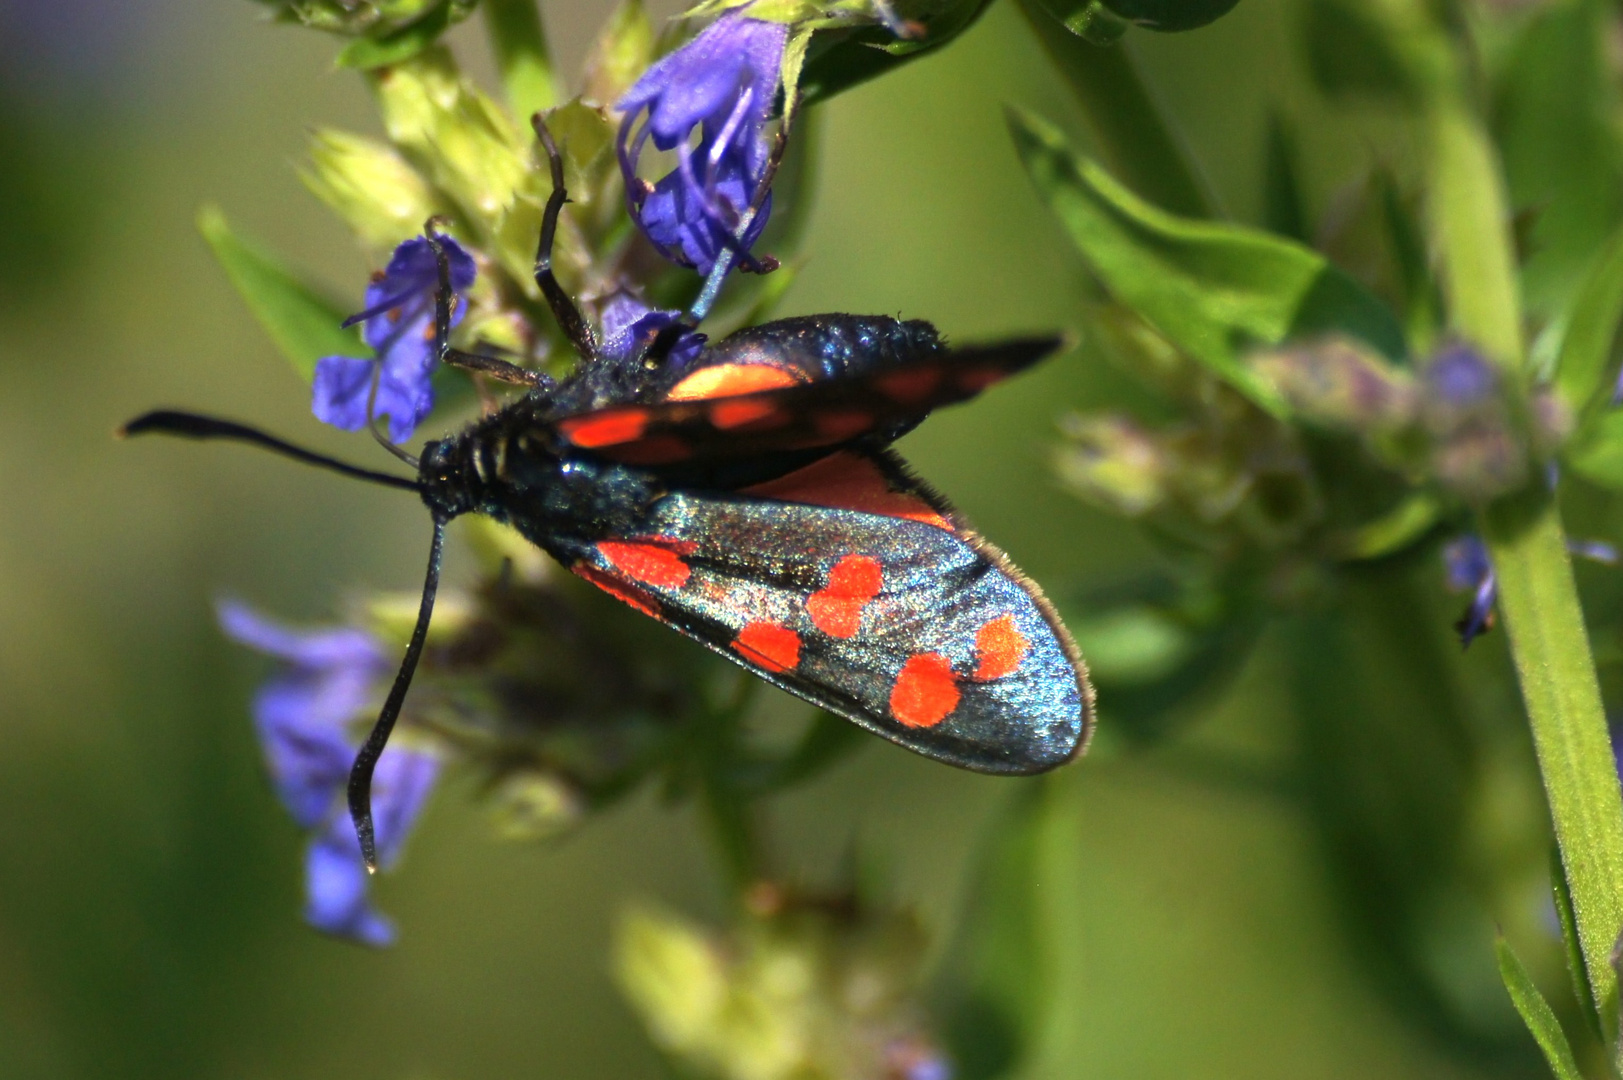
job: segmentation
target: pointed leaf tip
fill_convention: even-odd
[[[1554,1012],[1503,935],[1496,937],[1496,951],[1502,979],[1515,1007],[1540,1048],[1557,1080],[1583,1080],[1569,1043]]]
[[[219,207],[209,204],[199,208],[196,225],[253,315],[306,382],[312,379],[317,359],[331,355],[369,356],[357,332],[340,329],[346,313],[257,243],[233,230]]]

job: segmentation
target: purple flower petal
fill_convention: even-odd
[[[1445,544],[1443,554],[1449,587],[1455,591],[1475,591],[1471,604],[1455,625],[1463,647],[1468,647],[1473,640],[1492,627],[1497,592],[1495,575],[1486,547],[1478,537],[1467,534]]]
[[[630,214],[661,253],[673,261],[708,274],[730,240],[765,175],[770,150],[764,129],[774,104],[788,27],[728,12],[689,43],[652,66],[616,106],[625,114],[618,142]],[[658,149],[678,151],[678,165],[650,188],[635,175],[642,148],[650,138]],[[739,246],[747,253],[770,216],[769,202],[761,208]],[[689,147],[696,130],[699,134],[697,146]]]
[[[1473,535],[1462,535],[1448,542],[1442,550],[1449,589],[1458,592],[1476,589],[1484,577],[1492,572],[1491,563],[1485,546],[1479,538]]]
[[[230,637],[276,657],[284,666],[259,690],[253,712],[271,777],[283,804],[301,827],[316,830],[307,855],[306,919],[320,930],[374,946],[390,945],[394,938],[393,924],[373,910],[368,901],[369,880],[343,796],[357,747],[350,733],[355,718],[369,716],[390,666],[378,643],[368,633],[352,628],[300,631],[266,619],[239,602],[223,601],[218,605],[220,623]],[[438,776],[440,764],[435,756],[409,747],[392,746],[380,757],[373,779],[373,812],[381,866],[393,865]]]
[[[680,312],[668,310],[653,309],[627,293],[621,292],[613,295],[604,305],[601,320],[604,343],[602,350],[605,356],[618,361],[631,361],[663,330],[681,322]],[[702,349],[707,339],[705,335],[690,330],[681,335],[668,354],[668,362],[678,369],[686,366]]]
[[[1471,347],[1457,343],[1446,346],[1435,355],[1425,369],[1426,382],[1434,399],[1442,404],[1455,407],[1469,407],[1484,401],[1496,392],[1499,384],[1499,373],[1492,363]]]
[[[283,660],[285,666],[270,678],[257,693],[252,711],[272,782],[289,814],[304,828],[314,827],[325,817],[346,781],[356,751],[347,734],[349,724],[372,709],[379,683],[388,671],[388,662],[373,637],[353,628],[298,632],[266,619],[239,603],[223,600],[218,606],[219,620],[229,637]]]
[[[312,386],[312,411],[318,420],[347,431],[361,430],[367,424],[367,402],[376,361],[335,356],[317,360]]]
[[[434,399],[431,379],[436,361],[433,338],[435,296],[438,286],[437,261],[427,237],[416,237],[398,245],[385,271],[366,288],[366,308],[345,323],[363,322],[362,339],[378,353],[373,361],[331,356],[317,362],[313,387],[312,410],[319,420],[347,430],[359,430],[369,421],[367,409],[374,369],[381,364],[373,412],[388,418],[390,439],[403,443],[432,410]],[[450,237],[440,237],[448,258],[452,290],[459,294],[472,286],[477,271],[472,257]],[[451,325],[456,326],[466,312],[466,302],[458,294],[452,308]]]
[[[306,860],[306,921],[322,932],[350,939],[372,947],[381,948],[392,944],[397,936],[392,922],[374,910],[368,900],[369,879],[352,826],[347,816],[339,814],[311,844]]]
[[[1620,557],[1617,547],[1605,541],[1593,540],[1569,540],[1567,544],[1568,550],[1572,555],[1605,565],[1617,565]]]
[[[368,900],[369,879],[350,818],[339,804],[327,825],[312,842],[307,855],[306,920],[322,931],[377,947],[390,945],[395,937],[393,925],[372,908]],[[390,747],[379,760],[373,781],[373,809],[380,864],[385,870],[397,861],[405,840],[438,776],[439,760],[416,750]]]

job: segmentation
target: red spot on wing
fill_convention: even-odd
[[[852,554],[841,558],[831,570],[828,585],[808,598],[806,606],[811,619],[818,629],[829,636],[843,639],[853,637],[859,629],[862,610],[880,591],[882,584],[881,566],[877,560],[869,556]]]
[[[766,621],[755,621],[744,626],[732,644],[733,648],[748,661],[770,672],[781,673],[792,669],[798,665],[801,640],[797,633],[777,623]]]
[[[657,602],[649,595],[636,587],[611,576],[591,565],[579,563],[570,568],[575,574],[637,610],[647,615],[657,617],[659,613]]]
[[[765,430],[785,426],[791,422],[792,417],[775,403],[755,398],[734,399],[722,399],[709,407],[708,413],[711,424],[717,429],[726,430],[748,427],[752,430]]]
[[[920,653],[912,656],[905,662],[893,686],[889,702],[893,717],[907,727],[931,727],[941,722],[958,704],[960,693],[949,659],[938,653]]]
[[[904,405],[914,405],[928,400],[942,380],[942,372],[938,367],[928,366],[902,370],[877,377],[873,382],[881,393]]]
[[[914,494],[892,490],[886,478],[871,460],[852,453],[837,453],[773,481],[743,489],[741,493],[786,501],[838,508],[923,522],[951,532],[953,527],[936,509]]]
[[[801,380],[792,371],[764,364],[723,364],[700,369],[678,382],[667,396],[667,400],[682,401],[741,395],[765,390],[782,388],[799,384]]]
[[[670,546],[648,542],[635,542],[603,541],[594,545],[599,554],[617,570],[638,582],[660,588],[673,589],[681,588],[688,580],[691,570],[679,553]]]
[[[873,428],[876,423],[876,416],[869,411],[845,409],[816,412],[811,417],[813,427],[821,439],[829,443],[841,442],[861,434]]]
[[[649,414],[642,408],[620,408],[604,410],[559,421],[558,428],[562,435],[576,446],[588,449],[632,441],[641,437],[649,421]]]
[[[1001,678],[1014,673],[1020,666],[1029,650],[1029,640],[1016,628],[1014,616],[1006,615],[983,624],[977,634],[975,647],[977,659],[976,680],[985,681]]]

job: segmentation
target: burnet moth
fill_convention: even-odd
[[[432,221],[426,231],[438,261],[434,346],[441,361],[528,386],[528,393],[450,437],[427,443],[417,459],[390,448],[418,470],[415,479],[348,465],[231,421],[178,411],[152,411],[131,421],[122,431],[244,441],[348,476],[416,492],[430,510],[434,530],[419,613],[398,673],[350,774],[348,802],[368,867],[376,865],[369,790],[373,770],[396,721],[423,648],[434,605],[446,523],[461,515],[480,512],[510,525],[575,574],[777,686],[914,751],[955,766],[988,773],[1033,774],[1060,766],[1080,752],[1092,727],[1092,691],[1076,646],[1043,594],[888,447],[938,407],[962,401],[1056,351],[1060,338],[1038,337],[949,349],[929,322],[844,314],[788,318],[745,329],[676,362],[671,349],[702,317],[721,275],[714,273],[689,319],[655,335],[628,359],[610,357],[550,267],[552,240],[565,195],[561,156],[539,116],[535,128],[550,158],[553,191],[545,210],[534,277],[581,362],[561,383],[507,362],[449,347],[452,294],[448,257]]]

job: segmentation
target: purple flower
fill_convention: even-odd
[[[376,947],[392,943],[394,926],[367,903],[368,877],[342,796],[357,748],[348,726],[368,714],[389,671],[390,661],[372,635],[351,627],[300,632],[270,621],[238,602],[222,601],[217,608],[221,626],[231,638],[279,659],[284,664],[256,694],[253,713],[271,779],[286,809],[302,828],[315,832],[307,856],[305,917],[317,929]],[[392,865],[438,774],[436,757],[393,744],[379,760],[373,783],[373,806],[380,865]]]
[[[640,300],[625,292],[617,292],[604,303],[601,318],[604,355],[618,361],[633,361],[663,330],[681,323],[680,312],[650,308]],[[688,329],[681,332],[667,355],[669,364],[679,370],[694,359],[702,349],[707,339],[705,335]]]
[[[615,106],[624,113],[618,146],[630,214],[658,250],[669,259],[707,275],[729,243],[765,174],[771,150],[764,129],[774,105],[787,33],[786,25],[752,19],[732,10],[684,46],[653,65]],[[659,151],[677,151],[677,167],[652,185],[636,176],[636,166],[649,138]],[[745,253],[756,240],[770,214],[770,195],[738,243]]]
[[[434,312],[438,275],[433,249],[426,237],[415,237],[398,245],[385,272],[375,275],[365,294],[366,309],[345,321],[345,327],[364,320],[362,339],[377,352],[374,360],[332,356],[318,360],[314,373],[312,410],[318,419],[345,430],[359,430],[369,422],[369,398],[374,414],[389,417],[389,437],[397,443],[406,440],[432,409],[434,398],[430,380],[436,358],[434,351]],[[459,294],[471,287],[476,273],[474,262],[465,250],[449,237],[440,237],[449,261],[452,290]],[[458,295],[450,323],[456,326],[464,312],[465,304]]]
[[[1466,612],[1455,624],[1463,646],[1467,647],[1479,635],[1492,627],[1495,619],[1494,609],[1497,595],[1495,574],[1488,551],[1480,539],[1473,535],[1462,535],[1446,544],[1443,551],[1448,587],[1455,592],[1474,591],[1473,599]],[[1619,560],[1618,550],[1610,543],[1594,540],[1568,540],[1567,545],[1568,554],[1606,565],[1616,565]]]
[[[1463,535],[1449,542],[1442,550],[1449,588],[1457,592],[1472,591],[1474,595],[1471,604],[1455,625],[1463,647],[1468,647],[1474,639],[1493,626],[1496,597],[1496,578],[1485,544],[1475,535]]]
[[[1470,408],[1487,400],[1497,391],[1500,376],[1492,363],[1471,347],[1457,342],[1443,347],[1425,368],[1425,377],[1432,399],[1442,405],[1457,408]]]

